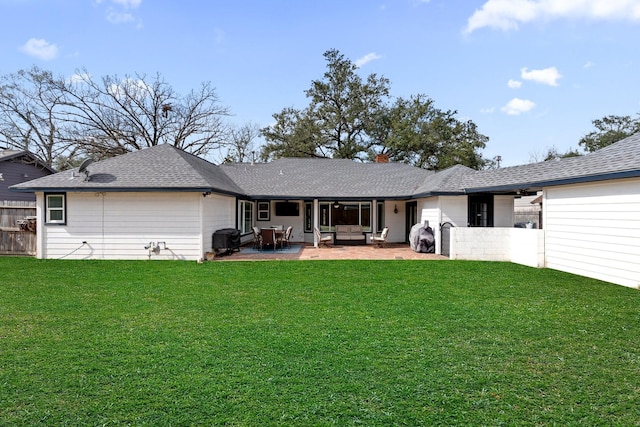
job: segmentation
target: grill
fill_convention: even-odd
[[[230,254],[235,250],[239,250],[241,243],[240,234],[240,230],[232,228],[228,228],[215,231],[212,236],[212,248],[216,254],[223,252]]]

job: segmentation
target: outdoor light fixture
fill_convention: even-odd
[[[340,205],[338,201],[335,201],[333,205],[334,208],[337,209],[341,206]]]
[[[395,205],[394,206],[394,214],[397,214],[398,212],[397,204]]]

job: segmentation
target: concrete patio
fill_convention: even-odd
[[[279,253],[278,251],[266,250],[260,253],[243,253],[243,248],[238,252],[234,252],[230,255],[218,256],[214,257],[211,261],[245,261],[268,260],[354,260],[362,259],[363,260],[447,260],[448,258],[440,255],[414,252],[408,244],[389,243],[384,247],[375,247],[372,245],[332,245],[328,247],[324,247],[316,248],[311,245],[306,245],[296,254]]]

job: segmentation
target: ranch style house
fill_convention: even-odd
[[[457,259],[508,261],[536,267],[551,268],[635,288],[640,287],[640,133],[584,156],[477,172],[461,165],[435,172],[393,162],[362,163],[339,159],[287,158],[265,163],[216,165],[166,144],[129,153],[11,186],[12,192],[35,193],[37,204],[37,257],[75,259],[165,259],[198,260],[211,250],[214,231],[231,227],[240,231],[243,243],[253,239],[252,228],[276,225],[293,226],[291,241],[317,245],[316,227],[324,234],[335,233],[335,225],[360,225],[368,243],[371,235],[389,226],[388,242],[407,242],[412,225],[426,223],[434,230],[436,252]],[[542,212],[540,223],[527,228],[514,227],[514,198],[534,194],[541,194]]]

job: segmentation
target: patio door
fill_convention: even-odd
[[[493,227],[494,206],[493,195],[489,194],[484,194],[482,195],[472,195],[468,196],[468,227]]]
[[[405,235],[405,242],[409,242],[409,237],[410,231],[413,225],[414,225],[418,222],[417,207],[417,201],[406,202],[406,212]]]

